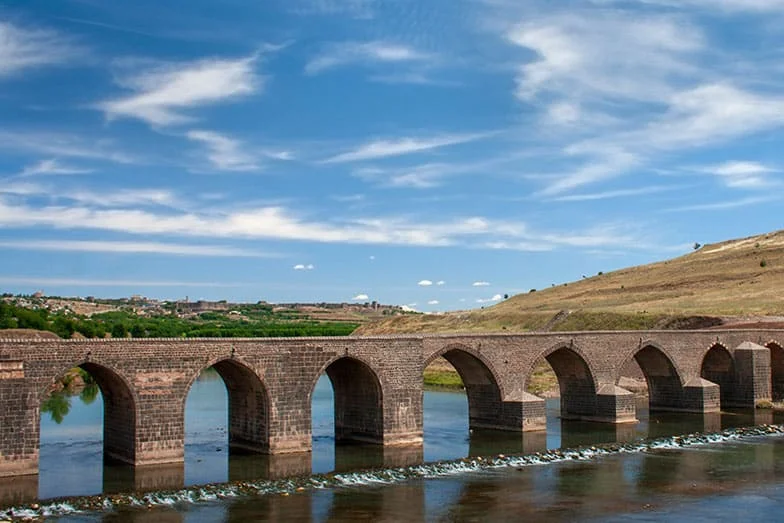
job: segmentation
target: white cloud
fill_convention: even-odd
[[[492,285],[488,282],[484,281],[474,281],[476,282],[472,283],[472,286],[477,287],[484,287]]]
[[[433,55],[415,49],[406,45],[382,41],[372,41],[368,42],[346,42],[330,46],[305,65],[305,73],[312,75],[318,74],[330,69],[355,64],[361,64],[365,65],[383,63],[430,62],[434,59]]]
[[[548,17],[539,17],[514,27],[507,35],[510,42],[535,52],[538,59],[521,66],[517,80],[517,96],[524,101],[531,101],[545,91],[561,97],[556,103],[570,110],[560,113],[570,119],[576,116],[574,109],[579,106],[574,100],[603,98],[654,101],[665,99],[673,93],[672,79],[692,75],[695,71],[684,58],[705,48],[705,43],[699,29],[681,20],[670,17],[605,11],[582,11]],[[565,100],[573,100],[564,106]]]
[[[420,286],[429,286],[433,285],[433,282],[429,280],[422,280],[418,282],[419,287]]]
[[[290,0],[287,4],[293,13],[301,15],[344,15],[359,19],[368,19],[373,17],[373,6],[377,0]]]
[[[172,281],[121,280],[88,279],[17,276],[4,276],[0,275],[0,283],[11,285],[57,286],[99,286],[128,287],[136,289],[143,287],[197,287],[224,288],[247,287],[247,283],[200,282]]]
[[[726,163],[706,167],[699,169],[702,172],[715,175],[720,178],[727,187],[749,189],[758,189],[768,187],[773,183],[767,176],[778,171],[777,170],[757,162],[739,161],[724,162]]]
[[[50,175],[63,175],[86,174],[94,172],[93,170],[81,168],[65,165],[56,159],[45,159],[47,160],[42,160],[36,164],[25,167],[17,176],[22,177]]]
[[[249,171],[254,171],[259,169],[256,159],[253,155],[243,150],[243,145],[240,141],[212,131],[202,130],[192,130],[187,132],[186,136],[191,140],[203,143],[208,148],[207,157],[214,167],[223,171],[236,171],[240,172]]]
[[[705,8],[711,10],[718,10],[730,12],[744,11],[754,13],[763,13],[774,12],[784,10],[784,0],[635,0],[640,3],[660,5],[664,6],[684,8],[695,7]],[[592,2],[599,4],[606,4],[625,3],[631,0],[592,0]]]
[[[376,257],[374,255],[370,255],[372,256],[369,256],[369,260],[371,261],[375,261]]]
[[[268,158],[280,161],[290,161],[295,160],[295,155],[292,151],[282,150],[263,150],[262,155]]]
[[[705,203],[665,209],[664,212],[681,212],[704,211],[719,211],[733,209],[780,200],[781,196],[764,196],[760,197],[750,197],[726,201]]]
[[[488,303],[497,302],[503,300],[503,296],[499,294],[497,294],[492,297],[487,299],[477,299],[476,302],[479,303]]]
[[[10,183],[0,186],[0,194],[10,194],[20,196],[41,196],[56,200],[68,200],[79,203],[101,207],[128,206],[141,205],[174,206],[177,202],[176,198],[171,191],[164,189],[118,189],[110,191],[98,192],[81,189],[61,189],[29,182],[27,183]]]
[[[565,173],[538,193],[542,196],[548,196],[557,195],[584,185],[612,178],[624,173],[640,163],[640,158],[635,154],[615,148],[601,152],[596,158],[571,172]]]
[[[0,79],[18,74],[25,70],[46,66],[57,65],[66,65],[71,63],[83,52],[69,40],[55,31],[44,29],[32,29],[19,27],[9,22],[0,20]]]
[[[417,304],[416,303],[412,303],[410,304],[401,306],[401,309],[406,312],[417,312],[419,311],[415,308]]]
[[[531,250],[550,250],[562,247],[594,248],[611,246],[638,249],[655,249],[647,234],[636,231],[627,224],[598,226],[586,229],[567,231],[535,231],[523,222],[495,220],[479,217],[456,217],[438,222],[423,222],[407,216],[342,217],[303,219],[282,206],[243,207],[239,204],[225,210],[194,207],[194,211],[182,210],[191,207],[168,189],[119,189],[99,193],[81,190],[70,190],[18,183],[0,186],[0,195],[7,194],[8,198],[0,197],[0,228],[17,228],[47,227],[64,230],[91,229],[149,236],[154,235],[246,239],[267,239],[324,243],[408,245],[434,247],[457,246],[472,248]],[[61,204],[39,205],[41,199],[77,202],[69,205]],[[24,200],[33,200],[37,205],[30,205]]]
[[[262,78],[255,72],[256,56],[237,59],[207,59],[185,63],[160,65],[134,70],[121,76],[118,82],[121,86],[133,91],[132,95],[102,102],[98,106],[111,119],[126,117],[140,119],[154,125],[171,125],[189,122],[194,119],[186,110],[236,99],[258,92],[263,86]]]
[[[173,193],[167,189],[116,189],[116,190],[101,192],[96,192],[84,190],[64,191],[58,196],[63,198],[73,200],[80,203],[104,207],[111,207],[120,206],[125,207],[141,205],[142,206],[152,205],[163,206],[177,206],[177,200]]]
[[[488,137],[490,133],[474,133],[472,134],[453,134],[443,135],[427,138],[401,138],[390,140],[378,140],[367,143],[353,150],[336,155],[324,161],[323,163],[339,163],[369,160],[412,154],[443,147],[466,143]]]
[[[436,284],[438,286],[442,286],[446,284],[447,283],[443,280],[439,280]]]
[[[439,303],[439,301],[437,300],[431,300],[426,303],[429,305],[438,305]]]
[[[358,294],[352,298],[352,301],[365,301],[369,299],[369,296],[366,294]]]
[[[94,137],[80,137],[70,133],[34,132],[16,129],[14,130],[0,130],[0,149],[17,153],[21,151],[44,155],[101,160],[124,164],[141,163],[139,158],[116,149],[115,144],[110,140]]]
[[[706,84],[680,92],[671,98],[670,109],[659,119],[654,121],[637,134],[630,134],[628,142],[632,145],[640,147],[654,147],[667,150],[681,149],[712,144],[784,125],[784,97],[751,92],[726,82]]]
[[[298,264],[294,266],[293,265],[293,269],[297,271],[305,271],[314,270],[315,266],[312,264]]]
[[[14,241],[0,240],[0,247],[21,250],[32,250],[72,252],[94,252],[132,254],[155,254],[212,257],[249,257],[258,258],[279,257],[274,253],[266,253],[229,246],[211,245],[193,245],[170,243],[142,242],[70,240],[36,240]]]
[[[551,198],[551,201],[566,202],[591,201],[617,198],[622,198],[645,195],[674,190],[678,189],[678,187],[670,186],[649,186],[630,189],[619,189],[594,193],[578,194],[573,194]]]

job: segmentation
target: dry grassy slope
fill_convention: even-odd
[[[451,313],[443,315],[408,315],[366,325],[356,331],[357,335],[403,332],[469,332],[505,330],[518,331],[537,329],[569,330],[574,329],[667,327],[674,317],[705,315],[727,317],[784,316],[784,230],[763,235],[704,246],[699,250],[667,261],[624,269],[531,293],[517,295],[492,307],[476,311]],[[572,312],[552,320],[557,313],[564,310]]]

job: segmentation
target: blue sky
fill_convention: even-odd
[[[376,301],[430,311],[474,308],[511,294],[690,252],[692,246],[782,228],[784,109],[784,1],[780,0],[263,0],[136,0],[21,0],[0,2],[0,289],[68,295],[181,297],[251,301]]]

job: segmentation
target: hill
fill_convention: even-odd
[[[574,282],[515,296],[494,306],[480,310],[455,312],[441,315],[400,316],[362,326],[353,334],[359,335],[426,332],[475,332],[549,330],[555,331],[672,328],[695,328],[772,321],[784,322],[784,230],[767,234],[706,245],[686,255],[665,261],[600,274]]]

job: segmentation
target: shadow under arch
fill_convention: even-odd
[[[249,365],[235,358],[223,358],[214,361],[205,366],[190,380],[185,389],[182,412],[185,413],[185,404],[192,386],[195,381],[204,370],[212,368],[219,374],[226,388],[228,397],[228,421],[229,443],[230,448],[245,451],[267,453],[269,449],[269,416],[270,402],[268,390],[261,378]]]
[[[137,459],[137,411],[138,399],[129,382],[118,372],[99,362],[90,360],[75,363],[59,373],[47,386],[39,397],[39,408],[51,393],[53,385],[62,378],[70,369],[78,367],[86,371],[91,375],[101,392],[103,404],[103,452],[105,459],[114,460],[135,466]]]
[[[354,356],[340,356],[327,363],[318,374],[310,388],[309,401],[311,401],[319,376],[326,374],[332,386],[334,398],[334,424],[335,440],[337,444],[354,442],[380,444],[384,444],[383,388],[381,380],[369,364]]]
[[[540,356],[545,358],[556,375],[560,390],[561,418],[566,419],[582,418],[582,419],[595,417],[598,411],[597,388],[594,375],[587,360],[578,348],[573,344],[561,344],[551,348]],[[533,366],[529,371],[528,376],[533,370]]]
[[[780,401],[784,400],[784,345],[775,341],[770,341],[765,345],[770,351],[771,385],[772,401]]]
[[[446,346],[434,354],[425,362],[425,369],[434,360],[439,357],[444,357],[452,366],[459,375],[463,383],[468,403],[469,429],[499,429],[508,430],[507,424],[502,421],[504,417],[503,392],[500,384],[491,365],[465,346],[459,344]]]
[[[705,379],[718,385],[720,389],[720,404],[722,408],[729,406],[734,398],[737,379],[734,359],[728,348],[719,343],[714,343],[705,354],[702,361],[700,369],[700,376]]]
[[[658,344],[649,341],[643,343],[631,354],[620,368],[624,368],[632,359],[638,364],[646,380],[648,391],[649,407],[650,411],[683,410],[684,394],[682,377],[675,364],[667,354]]]

